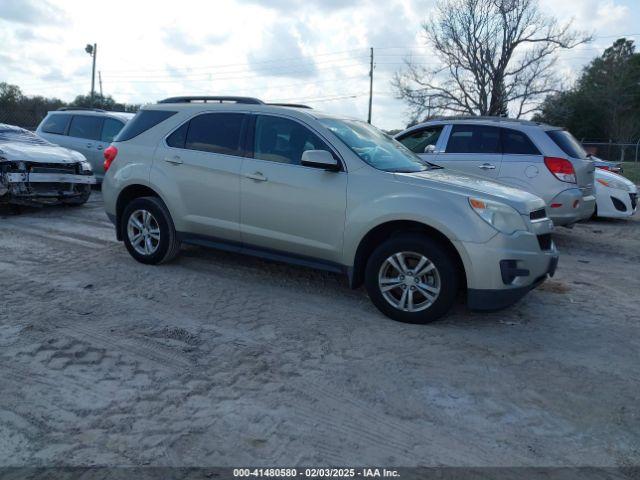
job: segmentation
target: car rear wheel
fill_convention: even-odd
[[[413,234],[394,237],[380,245],[372,254],[367,264],[365,274],[365,286],[372,301],[381,312],[394,320],[407,323],[426,323],[436,320],[449,311],[455,300],[459,285],[456,263],[446,248],[439,243],[423,235]]]
[[[133,258],[144,264],[158,264],[170,261],[177,255],[180,246],[172,219],[164,203],[158,197],[142,197],[134,200],[127,205],[122,216],[121,225],[125,246]]]

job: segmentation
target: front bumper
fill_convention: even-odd
[[[2,201],[15,204],[26,205],[52,204],[60,201],[71,200],[87,194],[96,182],[95,178],[92,174],[52,173],[8,172],[0,173],[0,195]]]
[[[549,202],[549,217],[556,226],[567,226],[591,217],[595,209],[596,201],[596,197],[590,194],[583,196],[583,192],[578,188],[571,188],[560,193]]]
[[[549,232],[540,231],[538,234],[530,232],[517,232],[512,235],[498,234],[486,243],[463,242],[462,247],[466,253],[469,265],[465,265],[467,276],[467,285],[468,307],[473,310],[496,310],[512,304],[541,283],[549,276],[554,274],[558,263],[559,254],[553,242],[549,240]]]
[[[637,192],[629,192],[615,189],[604,189],[598,192],[597,201],[597,216],[605,218],[627,218],[633,216],[636,212],[638,208],[638,196]]]
[[[531,290],[543,283],[547,277],[553,277],[558,264],[559,257],[555,256],[550,258],[547,273],[537,278],[530,285],[507,289],[497,289],[493,290],[479,289],[468,289],[467,296],[467,305],[469,309],[476,311],[493,311],[503,309],[515,303],[527,294]]]
[[[6,173],[4,176],[6,183],[10,184],[15,183],[50,183],[73,184],[91,185],[96,184],[96,178],[92,175],[57,174],[53,173]]]

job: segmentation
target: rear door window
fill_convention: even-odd
[[[120,131],[124,127],[124,123],[118,120],[110,118],[105,118],[102,130],[101,139],[102,142],[111,143],[115,137]]]
[[[539,151],[525,133],[515,130],[503,128],[502,131],[502,147],[504,155],[505,154],[541,155]]]
[[[557,146],[561,148],[564,153],[571,157],[575,158],[586,159],[587,157],[587,153],[579,142],[575,138],[572,134],[565,130],[550,130],[545,132],[553,141]]]
[[[500,142],[500,133],[499,128],[495,127],[476,125],[453,125],[446,149],[445,153],[473,153],[492,154],[501,153]]]
[[[68,114],[52,114],[47,117],[44,122],[41,129],[44,132],[53,134],[64,135],[69,124],[72,115]]]
[[[435,147],[444,127],[440,125],[440,126],[427,127],[413,132],[399,139],[400,142],[413,152],[417,154],[425,153],[426,146],[432,145]]]
[[[78,115],[74,115],[71,121],[68,134],[71,137],[93,140],[99,140],[101,135],[102,126],[104,118],[96,116]]]
[[[188,149],[220,154],[242,156],[241,139],[246,115],[241,113],[209,113],[197,116],[190,121],[185,143],[185,148]]]

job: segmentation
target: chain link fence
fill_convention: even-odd
[[[640,161],[640,139],[635,143],[594,142],[590,141],[583,141],[582,144],[586,151],[604,160],[620,162],[636,162]]]

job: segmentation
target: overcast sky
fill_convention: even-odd
[[[117,100],[132,103],[149,103],[168,96],[194,94],[255,96],[264,100],[308,103],[315,108],[366,119],[368,98],[369,47],[375,47],[373,124],[385,129],[402,128],[409,118],[402,101],[395,99],[390,84],[391,74],[402,67],[402,59],[411,54],[418,63],[431,64],[436,60],[422,41],[420,26],[429,16],[434,2],[430,0],[269,0],[164,1],[120,0],[0,0],[0,80],[19,85],[25,94],[53,96],[69,100],[90,90],[91,59],[84,49],[87,43],[98,43],[97,69],[102,73],[103,91]],[[542,9],[564,21],[573,19],[576,26],[597,36],[593,43],[562,54],[559,70],[568,85],[581,67],[623,33],[640,41],[640,0],[541,0]]]

